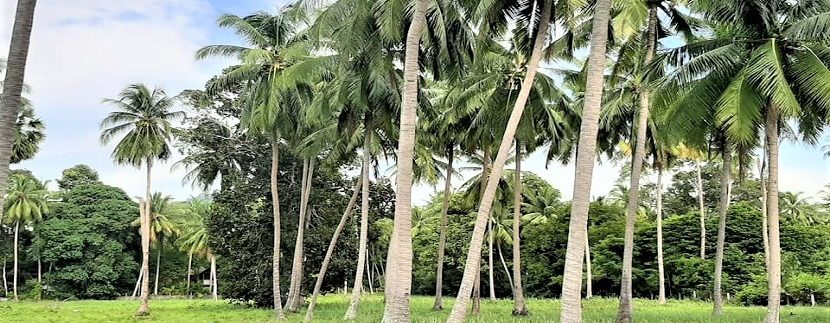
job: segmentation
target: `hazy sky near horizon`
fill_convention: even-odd
[[[39,0],[37,7],[25,82],[33,89],[28,95],[47,127],[47,138],[36,158],[12,167],[29,169],[39,178],[50,181],[59,178],[62,170],[77,164],[87,164],[99,171],[103,182],[123,188],[131,196],[143,195],[144,171],[134,168],[114,165],[110,158],[113,145],[101,146],[98,140],[99,123],[112,108],[100,103],[103,98],[112,97],[129,84],[140,82],[166,89],[168,94],[175,95],[186,89],[202,88],[205,82],[230,62],[218,59],[195,61],[194,52],[204,45],[220,43],[240,43],[234,34],[215,25],[216,18],[223,13],[244,15],[260,10],[274,11],[277,5],[286,1],[244,0],[234,1],[212,0],[144,0],[140,1],[60,0]],[[781,149],[781,189],[814,195],[830,182],[830,160],[823,159],[819,148],[785,142]],[[153,173],[153,189],[183,199],[202,193],[187,184],[182,184],[184,169],[171,169],[171,165],[182,156],[175,155],[168,163],[157,165]],[[543,154],[538,153],[530,156],[523,164],[523,169],[537,173],[562,191],[564,198],[570,198],[574,179],[574,168],[553,163],[546,169]],[[605,195],[613,186],[619,167],[608,162],[595,167],[592,196]],[[0,57],[6,57],[16,1],[1,1],[0,6]],[[420,184],[415,188],[413,199],[416,204],[424,204],[437,189]],[[392,175],[382,165],[381,174]],[[456,188],[464,181],[456,179]]]

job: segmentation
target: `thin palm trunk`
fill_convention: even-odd
[[[732,152],[729,144],[724,140],[722,151],[723,159],[720,197],[719,208],[719,218],[715,265],[713,299],[714,303],[713,314],[717,316],[721,316],[723,311],[722,286],[722,272],[724,252],[726,221],[727,213],[729,205],[729,191],[730,185]]]
[[[211,277],[212,275],[211,284],[211,289],[212,297],[214,300],[218,300],[218,282],[217,271],[216,260],[215,256],[211,255],[210,257]]]
[[[39,254],[38,256],[37,263],[38,277],[37,279],[38,285],[42,285],[42,265],[41,260]]]
[[[585,263],[586,267],[585,271],[586,275],[586,291],[585,298],[589,299],[593,297],[592,282],[592,268],[589,239],[588,231],[586,227],[585,242]]]
[[[149,280],[150,274],[149,270],[150,244],[150,223],[152,194],[151,189],[151,185],[152,159],[146,161],[147,172],[146,177],[146,193],[145,200],[143,204],[143,218],[140,222],[141,231],[142,255],[142,278],[141,283],[140,306],[136,316],[147,316],[150,314],[149,303]]]
[[[193,255],[191,251],[189,254],[188,252],[188,264],[186,276],[186,294],[187,294],[190,299],[192,296],[190,293],[191,277],[192,267],[192,263]]]
[[[489,298],[492,302],[496,299],[495,295],[494,280],[494,247],[493,249],[495,235],[494,234],[495,226],[494,222],[497,220],[491,216],[490,221],[488,239],[488,276]]]
[[[663,190],[663,166],[661,162],[657,169],[656,206],[657,238],[657,249],[658,275],[658,304],[662,305],[666,304],[665,281],[665,276],[663,246],[663,226],[662,222],[663,214],[662,198]]]
[[[316,159],[304,159],[304,164],[301,185],[301,199],[297,233],[297,237],[295,243],[290,286],[285,308],[290,312],[296,312],[300,310],[302,297],[301,298],[303,269],[304,247],[304,233],[308,208],[309,197],[313,178],[313,173]]]
[[[372,138],[371,123],[367,115],[366,121],[364,127],[364,139],[362,177],[363,184],[362,185],[360,231],[359,241],[358,258],[350,304],[344,316],[344,320],[352,320],[356,319],[363,285],[363,278],[365,265],[368,240],[369,202],[369,190],[370,186],[369,179],[369,175],[371,172],[371,142]]]
[[[514,282],[509,269],[504,258],[500,242],[496,242],[496,247],[499,258],[506,275],[509,283],[511,287],[511,292],[515,293],[514,288]]]
[[[478,263],[476,266],[475,280],[472,292],[472,299],[471,312],[473,316],[477,316],[480,314],[481,302],[481,259],[480,257]],[[483,193],[486,189],[486,185],[490,170],[490,162],[491,158],[489,150],[485,148],[483,152],[482,165],[482,173],[480,176],[480,183],[481,183],[479,191],[480,197],[480,201],[483,197]]]
[[[371,258],[371,254],[368,249],[367,251],[365,265],[366,275],[370,294],[374,294],[373,279],[372,272],[370,266]]]
[[[513,225],[513,244],[512,248],[513,256],[513,278],[512,285],[514,300],[514,306],[512,314],[518,316],[524,316],[528,315],[528,311],[523,293],[523,289],[521,269],[521,222],[522,214],[521,210],[522,204],[522,194],[521,163],[521,142],[517,139],[515,144],[516,148],[514,190]]]
[[[447,174],[445,180],[445,184],[440,226],[439,242],[437,254],[437,264],[435,292],[435,299],[433,307],[434,310],[443,310],[443,274],[446,240],[448,217],[447,218],[449,204],[452,194],[452,190],[451,179],[454,173],[453,167],[454,151],[453,147],[447,147],[447,154],[448,159],[447,170]]]
[[[14,258],[13,269],[13,289],[15,300],[19,300],[18,291],[18,271],[19,271],[18,267],[19,261],[18,257],[19,235],[19,231],[20,221],[19,219],[15,221],[14,240],[14,247],[13,254]]]
[[[157,250],[157,254],[156,269],[154,281],[154,290],[153,295],[158,295],[159,276],[160,270],[160,265],[161,255],[163,247],[163,237],[159,237]]]
[[[344,228],[350,214],[356,203],[358,195],[361,189],[363,183],[362,179],[363,173],[362,171],[361,175],[356,182],[352,195],[342,216],[333,234],[319,272],[317,278],[309,305],[308,306],[304,322],[308,322],[312,321],[314,311],[323,281],[334,251],[338,239]]]
[[[412,186],[413,166],[418,99],[419,61],[420,40],[426,24],[426,14],[429,4],[429,0],[417,0],[414,5],[405,45],[404,70],[398,146],[398,156],[394,224],[387,255],[386,283],[384,284],[385,298],[385,306],[382,322],[387,323],[405,323],[410,321],[410,297],[412,285],[412,238],[411,234],[412,216],[411,190]]]
[[[779,323],[779,319],[781,278],[781,252],[779,230],[779,203],[778,180],[779,130],[778,126],[779,122],[777,107],[771,105],[767,112],[766,130],[769,159],[769,171],[767,187],[767,205],[769,232],[769,237],[770,259],[768,271],[768,302],[767,313],[765,319],[765,323]]]
[[[569,227],[569,233],[563,278],[560,321],[564,323],[574,323],[581,322],[582,318],[581,303],[582,267],[585,251],[585,245],[587,230],[588,211],[597,137],[599,113],[602,101],[605,60],[611,4],[611,0],[596,0],[592,25],[590,52],[587,64],[587,74],[585,98],[577,147],[573,195]]]
[[[639,208],[639,185],[645,154],[645,146],[650,109],[648,84],[639,88],[639,107],[635,148],[632,162],[629,191],[627,203],[625,232],[624,237],[624,251],[622,269],[620,300],[618,312],[617,321],[626,323],[632,321],[633,303],[632,280],[634,237],[634,232],[637,212]],[[649,65],[653,59],[657,40],[657,7],[652,7],[649,11],[646,51],[643,65]]]
[[[8,290],[7,273],[6,269],[7,265],[7,261],[5,257],[4,256],[3,262],[3,266],[2,271],[3,281],[4,297],[8,297]]]
[[[486,188],[483,193],[467,255],[464,272],[459,292],[448,321],[459,323],[464,321],[467,305],[469,301],[475,274],[481,257],[481,248],[488,219],[499,181],[511,147],[534,81],[549,32],[552,1],[544,1],[536,37],[530,59],[527,65],[527,71],[522,83],[521,88],[507,124],[494,164],[492,165]]]
[[[699,208],[700,237],[700,255],[701,259],[705,259],[706,255],[706,228],[705,221],[706,215],[704,199],[704,194],[702,178],[702,167],[700,161],[696,161],[697,178],[697,182],[696,186]]]
[[[280,279],[280,265],[281,231],[280,216],[278,186],[279,158],[278,141],[272,138],[271,143],[272,155],[270,181],[273,212],[273,227],[274,241],[272,255],[272,281],[273,303],[275,314],[277,320],[285,320],[281,302]]]
[[[33,22],[36,0],[18,0],[7,59],[7,63],[0,105],[0,192],[6,192],[10,171],[9,167],[16,128],[16,123],[21,105],[21,97]],[[0,194],[0,206],[4,205],[4,194]]]
[[[767,205],[767,191],[766,187],[767,177],[767,167],[768,147],[766,143],[762,144],[763,154],[759,169],[760,187],[762,195],[761,198],[762,231],[762,236],[764,245],[765,265],[765,269],[769,272],[769,263],[770,259],[769,240],[768,218]]]
[[[142,278],[143,280],[143,266],[139,268],[139,273],[134,290],[131,297],[131,300],[135,298],[137,296],[140,289]],[[143,212],[143,201],[140,206],[141,212]]]

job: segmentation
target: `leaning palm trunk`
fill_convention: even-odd
[[[469,246],[463,277],[457,298],[447,322],[462,322],[466,315],[467,304],[469,300],[478,265],[480,263],[482,242],[490,212],[500,178],[510,150],[519,123],[531,91],[549,31],[552,1],[544,1],[538,28],[531,57],[527,65],[527,72],[522,83],[521,88],[507,124],[496,159],[492,165],[486,188],[483,193],[477,216],[474,230]]]
[[[16,128],[16,123],[21,104],[21,96],[28,53],[36,0],[18,0],[9,48],[7,64],[0,106],[0,192],[5,192],[8,184],[8,179],[10,171],[9,167]],[[4,194],[0,194],[0,206],[4,205]]]
[[[588,230],[586,227],[585,242],[585,263],[586,267],[585,271],[586,275],[586,291],[585,298],[589,299],[593,297],[592,288],[592,266],[591,259],[589,238],[588,234]]]
[[[272,281],[273,303],[275,314],[277,320],[285,320],[284,314],[282,309],[280,289],[280,255],[281,237],[280,216],[278,186],[278,165],[279,159],[278,142],[275,138],[271,140],[272,160],[270,179],[271,192],[273,211],[273,232],[274,236],[272,262]]]
[[[301,199],[297,233],[297,237],[295,243],[290,286],[285,308],[288,312],[297,312],[301,306],[301,295],[303,270],[304,242],[303,242],[306,218],[308,210],[308,203],[315,164],[315,159],[305,159],[304,164],[301,185]]]
[[[132,300],[137,296],[141,285],[141,282],[143,278],[143,266],[139,269],[139,273],[134,290],[132,294],[131,299]],[[140,206],[141,211],[139,212],[143,212],[143,202]]]
[[[663,175],[663,166],[660,162],[657,168],[656,207],[657,237],[657,249],[658,275],[658,304],[666,304],[665,281],[665,274],[663,256],[663,241],[662,220],[663,214],[662,199],[663,187],[662,183]]]
[[[437,260],[435,294],[435,299],[433,307],[434,310],[443,310],[443,272],[448,218],[447,217],[449,204],[452,194],[451,178],[452,178],[454,172],[453,167],[454,151],[453,147],[447,147],[447,154],[448,159],[447,168],[447,172],[445,180],[445,184],[440,227],[439,242],[437,254]]]
[[[472,292],[472,301],[471,312],[473,316],[477,316],[480,314],[481,302],[481,258],[476,265],[476,270],[475,279]],[[483,152],[482,167],[482,172],[480,176],[479,200],[483,199],[483,193],[485,190],[488,177],[490,173],[490,159],[491,161],[489,150],[485,148]]]
[[[356,202],[358,194],[362,186],[362,171],[361,177],[357,180],[351,197],[337,227],[336,227],[319,271],[310,302],[308,306],[304,322],[311,322],[313,318],[313,314],[324,278],[332,257],[339,236],[342,232]]]
[[[152,160],[147,158],[146,164],[147,168],[146,181],[146,199],[143,203],[143,214],[140,214],[141,241],[142,253],[142,278],[141,283],[140,306],[136,316],[146,316],[150,314],[149,303],[149,283],[150,271],[149,272],[150,237],[151,197],[151,182]]]
[[[18,271],[19,271],[18,267],[19,261],[18,256],[19,236],[18,238],[19,232],[20,220],[15,220],[14,241],[14,247],[13,254],[14,258],[13,271],[13,289],[15,300],[19,300],[18,293]]]
[[[697,178],[697,182],[696,186],[699,208],[700,236],[700,255],[701,259],[705,259],[706,253],[706,226],[705,221],[706,215],[704,199],[704,195],[702,177],[702,168],[699,161],[696,164]]]
[[[214,300],[218,300],[218,281],[217,272],[216,259],[214,255],[210,255],[210,269],[212,278],[211,281],[211,291],[212,297]]]
[[[720,197],[719,208],[719,215],[718,234],[717,238],[715,263],[713,299],[714,303],[713,314],[717,316],[721,316],[723,311],[722,286],[722,272],[724,252],[726,221],[727,213],[729,205],[729,191],[731,171],[731,151],[729,143],[724,140],[722,151],[723,159]]]
[[[509,283],[511,287],[511,291],[515,293],[513,290],[514,283],[509,269],[504,258],[500,242],[497,242],[496,245],[498,255],[506,275]]]
[[[158,244],[157,254],[156,269],[154,281],[154,290],[153,295],[158,295],[159,276],[160,270],[160,265],[161,255],[163,248],[163,237],[159,237]]]
[[[385,307],[382,321],[390,323],[405,323],[410,321],[410,301],[412,273],[412,239],[411,232],[412,212],[411,195],[416,123],[417,119],[420,41],[426,22],[426,12],[429,5],[429,0],[418,0],[414,5],[405,45],[404,70],[403,76],[404,82],[402,96],[398,146],[398,156],[394,224],[387,255],[387,267],[384,287],[385,295]]]
[[[590,54],[587,64],[587,77],[585,97],[576,156],[575,175],[572,205],[569,227],[569,233],[563,278],[560,321],[564,323],[576,323],[582,320],[581,304],[582,268],[587,232],[588,211],[597,137],[599,113],[602,101],[606,46],[608,35],[608,30],[607,26],[610,19],[611,0],[597,0],[594,9],[594,15],[592,24]]]
[[[192,295],[190,294],[191,280],[192,265],[193,253],[189,251],[188,256],[188,264],[186,278],[186,293],[188,296],[188,298],[192,298]]]
[[[515,170],[513,222],[513,244],[512,248],[513,256],[513,280],[512,285],[514,300],[514,306],[512,314],[518,316],[526,316],[528,311],[524,297],[523,292],[521,269],[521,219],[522,215],[521,211],[522,201],[521,161],[521,142],[516,140],[516,162]]]
[[[631,322],[633,309],[632,274],[635,220],[639,205],[639,184],[645,153],[645,145],[648,125],[650,104],[649,99],[650,94],[647,84],[640,88],[639,101],[640,105],[638,114],[635,150],[633,156],[629,190],[627,203],[622,272],[620,299],[617,322]],[[649,10],[647,49],[645,55],[644,64],[649,65],[653,58],[656,45],[657,29],[657,8],[653,7]]]
[[[768,272],[768,302],[767,313],[765,319],[765,323],[779,323],[779,317],[781,280],[781,252],[779,230],[779,208],[778,175],[779,119],[777,107],[771,105],[767,112],[766,129],[769,164],[769,171],[767,187],[767,205],[769,232],[769,238],[770,258]]]
[[[370,124],[367,119],[364,131],[364,141],[362,175],[361,214],[358,258],[351,299],[350,304],[344,316],[344,320],[354,320],[357,315],[357,311],[362,291],[363,283],[363,278],[365,265],[368,240],[369,202],[369,175],[371,172],[371,165],[370,161],[371,151],[371,134]]]
[[[494,231],[495,227],[494,222],[497,220],[493,217],[491,217],[489,222],[488,247],[488,276],[489,298],[491,301],[495,301],[494,274],[494,260],[493,258],[494,250],[493,246],[494,242]]]

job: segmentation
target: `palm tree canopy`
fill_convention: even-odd
[[[49,210],[46,202],[48,193],[44,188],[43,184],[32,178],[23,174],[16,174],[11,177],[9,186],[3,209],[5,217],[5,222],[9,224],[15,223],[28,224],[41,221],[43,217]]]
[[[124,135],[115,147],[111,156],[116,163],[130,165],[138,167],[151,159],[167,160],[171,154],[169,143],[172,133],[172,122],[184,117],[184,112],[178,111],[170,111],[175,101],[166,95],[164,91],[158,88],[152,90],[143,84],[132,84],[125,89],[114,99],[104,99],[104,103],[114,106],[116,111],[110,113],[101,123],[101,130],[100,141],[105,145],[120,135]]]
[[[157,238],[169,238],[179,234],[180,233],[179,224],[174,220],[175,214],[171,196],[165,196],[158,192],[154,192],[151,198],[150,207],[150,241],[154,242],[158,241]],[[134,226],[139,226],[140,222],[139,217],[131,223]]]
[[[45,140],[45,126],[41,119],[36,117],[34,110],[28,102],[24,101],[23,107],[18,115],[16,126],[17,130],[12,148],[11,164],[16,164],[34,157],[38,152],[40,148],[40,144]]]
[[[182,251],[202,257],[208,258],[214,255],[209,244],[210,238],[207,229],[206,222],[212,211],[212,201],[201,199],[193,199],[188,204],[186,210],[189,218],[181,224],[182,228],[182,232],[177,241]]]

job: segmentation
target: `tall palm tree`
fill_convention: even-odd
[[[582,268],[587,230],[587,219],[590,196],[590,189],[595,155],[599,113],[602,101],[606,46],[608,35],[607,25],[610,20],[611,0],[598,0],[594,6],[590,51],[589,58],[587,64],[587,78],[584,102],[576,154],[575,181],[569,229],[569,237],[566,252],[566,259],[563,277],[561,321],[566,323],[580,322],[582,318],[581,303]]]
[[[172,154],[168,143],[171,139],[172,127],[171,122],[183,117],[184,113],[180,111],[171,111],[174,101],[166,95],[164,91],[158,88],[151,89],[142,84],[132,84],[125,89],[114,99],[105,99],[104,102],[115,107],[116,111],[110,113],[101,123],[101,130],[100,140],[102,144],[107,144],[123,134],[110,156],[118,164],[139,167],[146,166],[146,188],[145,205],[143,209],[144,220],[141,221],[142,243],[142,277],[149,277],[149,257],[151,200],[151,176],[153,163],[157,160],[166,161]],[[141,289],[141,303],[137,315],[142,316],[149,315],[149,279],[143,279]]]
[[[22,161],[33,158],[39,150],[41,144],[45,139],[45,126],[41,119],[37,118],[34,113],[34,109],[29,105],[24,105],[19,114],[16,125],[17,130],[15,136],[12,149],[11,164],[16,164]]]
[[[706,212],[704,200],[704,196],[702,176],[702,167],[701,162],[705,157],[702,150],[681,144],[674,148],[680,158],[686,159],[692,161],[694,164],[696,172],[696,186],[695,188],[698,202],[700,230],[700,255],[701,259],[705,259],[706,251],[706,228],[705,224]]]
[[[210,271],[211,293],[214,300],[218,299],[218,278],[216,275],[216,258],[210,246],[210,236],[207,230],[206,222],[212,211],[212,202],[200,199],[192,199],[187,206],[187,211],[191,217],[184,223],[182,233],[177,240],[181,250],[185,252],[189,255],[187,274],[187,292],[189,296],[192,258],[194,255],[205,258],[211,262]]]
[[[778,151],[780,128],[789,121],[799,121],[801,135],[809,142],[814,142],[827,118],[827,107],[830,102],[830,92],[824,90],[825,79],[830,76],[830,63],[825,44],[830,37],[830,25],[827,14],[830,10],[830,1],[795,2],[780,0],[761,2],[738,0],[734,1],[703,1],[696,3],[714,28],[713,39],[693,42],[665,53],[672,65],[678,67],[670,73],[667,85],[685,90],[679,97],[690,114],[705,106],[716,106],[717,118],[724,123],[727,137],[735,143],[746,145],[756,141],[763,123],[766,134],[765,141],[769,149],[769,173],[767,201],[770,252],[768,309],[765,322],[779,322],[781,278],[778,183]]]
[[[732,169],[732,151],[731,144],[723,140],[722,144],[722,163],[721,186],[719,202],[719,216],[718,233],[716,245],[716,253],[714,279],[714,288],[713,295],[714,307],[713,311],[715,315],[722,316],[722,273],[726,224],[726,219],[730,201],[729,193],[730,189]]]
[[[3,209],[6,223],[14,225],[14,258],[13,281],[13,289],[15,296],[15,300],[18,300],[18,292],[17,288],[18,278],[18,236],[21,225],[25,226],[34,224],[41,221],[44,214],[49,212],[46,202],[48,192],[43,188],[43,184],[28,176],[17,174],[12,177]]]
[[[172,238],[181,233],[176,222],[173,218],[172,207],[171,202],[173,197],[167,196],[163,196],[161,192],[156,192],[151,196],[150,203],[150,214],[149,218],[150,224],[150,243],[155,245],[157,251],[156,270],[154,282],[153,295],[158,295],[158,282],[160,270],[161,253],[163,252],[165,238]],[[132,225],[140,227],[141,219],[133,220]]]
[[[10,43],[7,66],[0,96],[0,192],[4,192],[8,184],[10,170],[9,165],[11,159],[16,129],[15,125],[22,105],[21,95],[24,87],[23,83],[28,54],[36,0],[18,0]],[[0,197],[0,205],[3,205],[3,197]]]
[[[272,267],[273,306],[277,319],[284,320],[280,290],[280,260],[281,234],[278,184],[279,164],[279,144],[292,126],[289,109],[298,107],[298,98],[302,96],[300,89],[285,73],[285,69],[303,60],[309,56],[300,27],[305,23],[305,11],[298,7],[290,5],[275,15],[263,12],[244,17],[232,15],[223,15],[218,20],[219,26],[231,29],[245,39],[248,47],[232,45],[209,45],[197,51],[196,56],[201,59],[213,56],[222,56],[240,59],[241,64],[234,67],[210,83],[208,89],[213,91],[220,90],[234,84],[245,84],[247,94],[243,97],[245,108],[242,123],[249,134],[262,136],[268,139],[271,147],[271,195],[273,214],[274,237]]]
[[[417,0],[414,4],[409,27],[406,37],[405,44],[403,83],[397,156],[396,197],[395,204],[394,225],[387,258],[386,281],[384,285],[385,301],[384,315],[382,321],[386,323],[397,322],[406,322],[410,321],[409,306],[409,296],[411,292],[412,246],[411,228],[412,216],[411,194],[417,112],[419,81],[419,57],[421,38],[426,25],[426,12],[429,5],[429,0]]]

